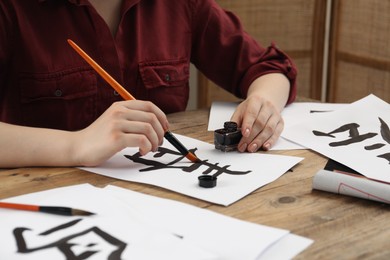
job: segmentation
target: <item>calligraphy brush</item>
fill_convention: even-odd
[[[26,204],[9,203],[5,202],[0,202],[0,208],[6,208],[11,209],[22,210],[40,212],[49,213],[58,215],[75,216],[87,216],[94,215],[94,213],[78,209],[71,208],[67,207],[49,206],[30,205]]]
[[[86,53],[75,43],[69,39],[67,41],[71,46],[90,66],[117,92],[121,95],[123,99],[128,100],[135,100],[135,98],[125,89],[109,74],[98,64]],[[197,163],[195,162],[200,162],[200,159],[194,154],[189,151],[170,131],[166,130],[164,137],[183,155],[192,162]]]

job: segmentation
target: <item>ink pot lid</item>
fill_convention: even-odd
[[[212,188],[216,186],[217,182],[217,177],[210,175],[202,175],[198,177],[199,182],[199,186],[201,187],[208,188]]]

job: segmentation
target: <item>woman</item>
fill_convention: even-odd
[[[283,128],[283,122],[280,113],[284,106],[294,100],[296,91],[295,81],[296,70],[289,58],[273,45],[267,48],[261,47],[245,32],[236,16],[223,10],[213,0],[179,0],[175,1],[141,0],[31,0],[2,0],[0,7],[0,167],[45,166],[92,166],[100,164],[125,147],[139,147],[142,155],[155,150],[162,143],[164,131],[169,127],[165,114],[184,110],[187,104],[189,92],[188,86],[190,61],[211,80],[236,95],[245,99],[238,107],[232,118],[242,129],[243,137],[239,144],[239,151],[255,152],[261,148],[267,150],[275,143]],[[73,40],[125,87],[138,100],[134,101],[123,101],[73,50],[67,43],[68,38]]]

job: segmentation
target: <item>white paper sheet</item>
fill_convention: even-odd
[[[2,244],[0,251],[0,259],[24,260],[41,259],[83,259],[74,256],[90,255],[87,259],[110,259],[107,257],[115,255],[114,259],[175,259],[179,260],[186,259],[220,259],[219,257],[181,239],[177,235],[147,224],[133,214],[123,202],[111,196],[107,196],[103,190],[87,185],[78,185],[20,196],[7,200],[18,203],[74,207],[96,213],[97,215],[87,217],[61,216],[43,213],[4,209],[0,209],[0,233]]]
[[[182,203],[166,199],[159,198],[130,191],[113,186],[108,186],[105,189],[113,193],[135,211],[144,216],[143,219],[160,227],[164,227],[167,231],[183,235],[184,238],[198,246],[226,260],[245,259],[291,259],[310,245],[313,241],[309,239],[292,234],[284,230],[242,221],[203,209]]]
[[[183,156],[175,154],[165,154],[154,158],[157,154],[150,153],[141,157],[137,156],[138,149],[132,148],[125,149],[98,167],[82,167],[82,169],[106,176],[124,180],[150,184],[162,187],[168,189],[193,197],[210,202],[227,206],[233,203],[266,184],[270,183],[286,172],[296,164],[302,160],[302,158],[296,157],[254,153],[255,154],[246,153],[232,152],[224,153],[215,149],[214,145],[209,144],[198,140],[176,134],[175,136],[189,149],[197,148],[195,153],[201,160],[206,161],[201,165],[192,163],[186,158],[179,160]],[[203,188],[198,185],[198,177],[207,172],[209,176],[219,172],[224,172],[218,176],[217,186],[213,188]],[[177,153],[176,149],[171,146],[169,142],[165,141],[162,147]],[[124,157],[126,156],[132,156],[132,158]],[[142,162],[134,162],[140,160]]]
[[[389,131],[388,127],[390,124],[390,105],[372,94],[362,99],[333,112],[317,114],[316,116],[289,128],[282,135],[286,138],[316,151],[340,163],[341,163],[370,178],[386,182],[390,182],[390,166],[389,162],[390,156]],[[342,126],[345,127],[338,132],[331,133]],[[382,144],[382,147],[373,147],[377,144]],[[318,135],[321,131],[322,136]]]
[[[273,244],[258,257],[257,260],[292,259],[301,252],[313,243],[313,240],[293,234],[289,233],[289,234],[285,236]]]
[[[297,102],[287,105],[282,112],[282,116],[284,120],[285,127],[283,131],[284,132],[288,131],[288,128],[293,125],[308,119],[318,113],[325,112],[329,112],[345,106],[345,104],[335,103],[326,103],[304,102]],[[213,131],[223,127],[224,122],[229,121],[239,103],[233,102],[219,102],[213,102],[210,111],[208,126],[208,131]],[[306,148],[301,145],[285,139],[282,136],[270,150],[283,150],[304,149]]]
[[[291,234],[286,230],[245,222],[216,213],[178,202],[146,195],[114,186],[109,186],[103,189],[84,184],[66,187],[16,197],[6,200],[11,202],[23,203],[67,206],[95,212],[96,215],[88,217],[74,217],[58,216],[49,214],[5,209],[0,209],[0,237],[2,244],[0,251],[0,259],[65,259],[64,255],[72,253],[76,255],[98,250],[87,259],[109,259],[106,257],[116,251],[119,257],[113,259],[170,259],[256,259],[259,255],[266,259],[278,252],[278,259],[290,259],[310,245],[313,240]],[[21,241],[25,241],[27,250],[33,252],[17,253],[17,240],[21,246]],[[79,220],[76,224],[60,228],[58,226],[69,222]],[[23,239],[14,235],[15,230],[23,235]],[[21,228],[30,228],[21,232]]]

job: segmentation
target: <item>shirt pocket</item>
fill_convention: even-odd
[[[182,111],[186,108],[189,96],[189,62],[185,59],[180,59],[178,60],[170,60],[160,61],[144,62],[139,64],[139,70],[143,85],[146,98],[154,103],[166,113]]]
[[[95,119],[97,83],[96,76],[91,69],[87,69],[70,70],[52,73],[32,74],[24,73],[20,75],[19,80],[21,99],[21,105],[22,119],[24,124],[29,126],[44,127],[71,130],[79,130],[89,125]]]

